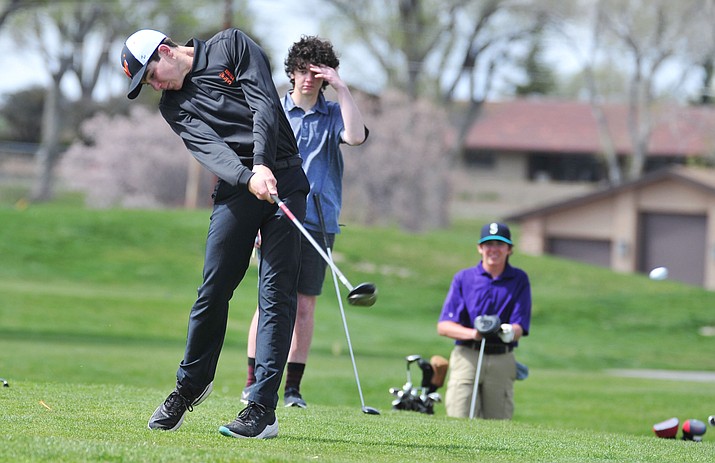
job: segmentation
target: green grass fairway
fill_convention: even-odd
[[[715,338],[700,334],[703,327],[715,327],[715,293],[670,281],[652,281],[643,275],[629,275],[555,258],[514,254],[511,263],[529,272],[534,302],[531,336],[522,340],[516,358],[530,367],[530,378],[516,384],[516,411],[513,421],[501,422],[447,418],[440,403],[434,416],[391,410],[389,388],[405,383],[405,355],[450,355],[451,341],[436,335],[436,320],[454,272],[477,262],[475,243],[482,220],[456,223],[450,229],[417,235],[384,228],[346,227],[336,242],[335,260],[353,284],[371,280],[379,286],[379,299],[372,309],[344,304],[366,404],[382,410],[380,417],[362,414],[332,280],[327,280],[316,312],[317,326],[302,391],[310,406],[305,410],[279,408],[280,437],[267,441],[243,441],[220,436],[217,427],[235,418],[245,377],[246,331],[256,303],[256,271],[250,268],[232,303],[227,335],[212,397],[188,415],[182,428],[176,433],[149,432],[145,421],[173,387],[175,371],[183,353],[188,314],[200,280],[209,211],[158,211],[90,210],[67,203],[18,207],[0,203],[0,375],[11,384],[0,388],[0,457],[13,462],[135,462],[467,462],[712,462],[715,457],[715,428],[709,426],[702,443],[657,439],[651,430],[653,424],[671,417],[705,419],[715,413],[715,381],[689,381],[677,372],[715,372]],[[613,376],[612,369],[652,369],[673,371],[672,380]]]

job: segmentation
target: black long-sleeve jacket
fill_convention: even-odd
[[[173,130],[179,135],[198,162],[222,180],[233,186],[246,185],[252,174],[251,169],[254,164],[260,164],[274,170],[301,164],[294,135],[282,108],[271,74],[269,61],[261,48],[239,29],[228,29],[217,34],[206,42],[193,39],[186,46],[194,46],[194,59],[192,69],[186,77],[182,89],[175,91],[164,91],[160,103],[160,111]]]

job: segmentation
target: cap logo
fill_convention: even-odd
[[[499,230],[498,225],[497,223],[491,223],[489,227],[489,232],[491,235],[495,235],[497,234]]]
[[[131,78],[133,77],[131,72],[129,69],[128,61],[126,59],[126,55],[123,55],[123,69],[127,77]]]

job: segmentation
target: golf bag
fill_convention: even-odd
[[[434,414],[434,404],[441,401],[441,395],[435,391],[443,385],[448,367],[448,361],[443,357],[436,355],[431,358],[429,362],[425,360],[420,356],[415,354],[405,357],[407,364],[407,380],[402,388],[390,387],[389,392],[395,397],[392,402],[392,410],[401,410],[414,411],[427,414]],[[410,366],[416,362],[422,373],[422,379],[419,389],[413,385]]]

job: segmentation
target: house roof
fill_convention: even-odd
[[[578,197],[527,210],[503,219],[508,222],[519,222],[534,217],[543,216],[562,211],[579,207],[592,202],[617,195],[629,190],[640,189],[654,183],[668,179],[691,185],[715,196],[715,169],[677,166],[673,166],[655,171],[636,180],[624,183],[615,187],[611,187]]]
[[[466,149],[485,150],[542,152],[549,153],[590,154],[602,151],[597,123],[590,104],[583,102],[521,99],[512,101],[484,103],[481,113],[466,136],[465,145]],[[655,110],[656,126],[651,137],[648,155],[654,156],[681,156],[711,154],[715,149],[715,110],[705,107],[684,107],[664,106]],[[626,105],[607,105],[602,108],[618,154],[629,154],[633,152],[628,129],[628,111]]]

